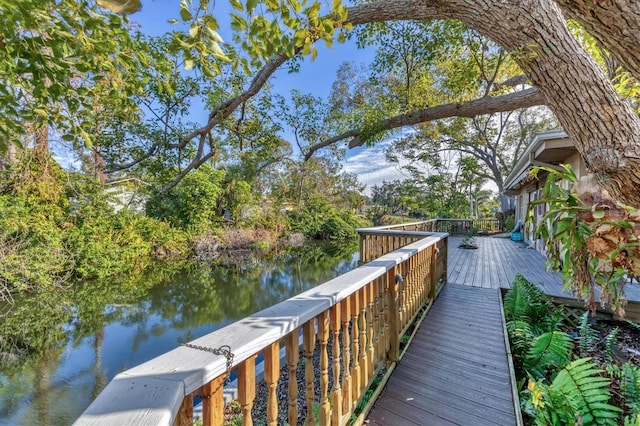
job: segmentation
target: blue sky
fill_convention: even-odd
[[[319,53],[315,61],[306,58],[298,73],[291,74],[285,69],[277,71],[270,81],[275,91],[287,97],[292,89],[297,89],[305,93],[310,93],[318,97],[327,98],[339,67],[345,61],[368,64],[371,60],[373,55],[373,50],[357,49],[353,41],[348,41],[344,44],[334,43],[333,49],[328,49],[322,41],[317,45]],[[399,179],[403,177],[395,166],[386,162],[383,151],[388,141],[371,148],[357,148],[348,152],[344,169],[349,172],[358,175],[361,182],[367,184],[368,188],[385,180]],[[152,35],[159,35],[176,28],[167,20],[179,17],[179,2],[175,0],[145,0],[143,4],[143,10],[129,17],[131,21],[140,25],[143,32]],[[216,5],[216,14],[221,26],[219,32],[224,40],[231,39],[231,31],[229,27],[225,27],[224,20],[229,11],[228,2],[219,0]],[[198,122],[203,122],[206,117],[206,111],[194,112],[193,119]]]

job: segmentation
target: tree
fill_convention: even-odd
[[[55,127],[65,139],[81,145],[91,145],[90,131],[96,97],[107,97],[112,100],[112,106],[123,113],[136,114],[137,106],[133,98],[145,82],[144,76],[148,67],[162,68],[162,60],[151,61],[147,46],[130,33],[126,17],[108,13],[89,0],[38,1],[28,0],[20,2],[0,1],[0,25],[3,29],[3,37],[0,43],[0,109],[2,117],[0,121],[0,150],[4,151],[9,145],[19,143],[19,137],[31,128],[36,131],[48,126]],[[40,131],[37,148],[46,148],[44,131]]]

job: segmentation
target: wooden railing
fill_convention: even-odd
[[[444,219],[440,218],[411,223],[359,229],[361,261],[366,262],[404,246],[423,237],[425,232],[447,233],[451,235],[457,235],[483,231],[494,232],[501,232],[503,225],[502,221],[495,219]],[[405,231],[414,231],[414,233]]]
[[[267,407],[257,415],[267,424],[317,424],[312,412],[318,411],[318,424],[344,425],[351,419],[370,384],[385,371],[390,372],[398,359],[400,339],[422,308],[434,300],[439,283],[446,281],[446,234],[411,235],[416,241],[317,287],[191,342],[192,347],[181,346],[152,360],[117,375],[77,421],[77,425],[101,424],[164,425],[189,425],[193,424],[194,400],[202,400],[203,425],[222,425],[225,420],[225,393],[232,390],[224,381],[228,373],[233,371],[237,403],[241,408],[242,425],[252,425],[256,398],[256,364],[262,367]],[[215,355],[211,352],[223,353],[226,348],[234,357]],[[284,388],[287,401],[278,402]],[[299,380],[297,374],[303,371],[305,376]]]

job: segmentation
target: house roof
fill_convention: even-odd
[[[537,134],[517,162],[512,171],[507,177],[504,185],[505,191],[509,194],[513,194],[525,184],[534,179],[529,176],[529,171],[533,166],[542,165],[557,165],[563,162],[577,151],[574,143],[562,129],[557,129]]]

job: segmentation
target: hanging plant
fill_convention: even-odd
[[[536,176],[541,169],[549,173],[542,191],[542,198],[531,203],[530,208],[540,205],[545,206],[546,212],[540,221],[535,224],[535,238],[542,238],[545,243],[549,268],[561,272],[565,287],[584,300],[587,307],[594,312],[598,300],[603,307],[607,302],[618,315],[624,316],[624,285],[640,274],[640,211],[616,202],[590,178],[578,179],[571,165],[562,165],[563,171],[542,167],[535,167],[531,173]],[[533,215],[529,214],[528,222],[532,221]],[[598,298],[596,288],[601,291]]]

